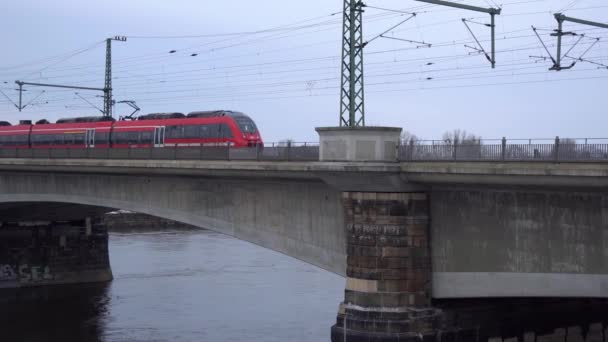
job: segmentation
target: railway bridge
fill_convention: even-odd
[[[177,160],[155,159],[12,157],[0,158],[0,248],[0,256],[15,261],[1,266],[0,287],[111,280],[111,270],[84,269],[78,274],[67,275],[45,264],[45,256],[26,261],[10,253],[3,243],[17,237],[28,239],[28,248],[47,248],[39,241],[56,238],[64,249],[72,240],[85,241],[89,249],[96,249],[95,227],[88,219],[72,236],[66,223],[116,208],[130,210],[179,221],[230,235],[302,260],[346,277],[345,295],[332,330],[332,341],[480,341],[490,339],[520,341],[605,341],[608,316],[608,164],[597,162],[517,161],[397,161],[395,130],[369,129],[355,137],[322,130],[319,161]],[[53,228],[36,228],[43,222],[64,222]],[[96,260],[107,258],[107,249],[102,249]]]

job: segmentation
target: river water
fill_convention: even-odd
[[[286,341],[328,341],[330,328],[335,320],[338,304],[343,297],[344,279],[328,272],[283,255],[223,235],[202,231],[153,232],[110,235],[110,258],[115,280],[105,284],[54,287],[19,291],[8,301],[0,301],[0,341]]]

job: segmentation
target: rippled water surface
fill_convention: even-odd
[[[0,300],[0,341],[266,341],[329,341],[329,330],[335,319],[338,304],[343,295],[344,279],[333,274],[277,253],[240,241],[207,231],[164,233],[114,234],[110,235],[110,257],[115,280],[109,284],[67,287],[58,287],[20,291]]]

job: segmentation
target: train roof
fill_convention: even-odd
[[[111,117],[101,116],[91,116],[87,117],[83,117],[67,118],[63,118],[56,121],[57,124],[74,123],[82,123],[103,122],[113,122],[116,120],[115,119]]]
[[[187,117],[189,118],[193,118],[195,117],[200,118],[215,117],[226,116],[233,117],[246,116],[246,115],[240,112],[233,111],[227,110],[216,110],[212,111],[196,111],[188,113]]]
[[[227,118],[223,117],[210,117],[206,118],[192,117],[187,117],[183,118],[155,119],[144,120],[140,121],[118,121],[114,123],[113,127],[122,129],[126,128],[147,129],[152,127],[167,126],[197,125],[204,124],[226,123]]]
[[[154,113],[143,115],[138,117],[137,120],[151,120],[168,119],[172,119],[187,118],[185,117],[187,116],[182,113],[177,112],[174,112],[170,113]]]
[[[112,121],[101,121],[99,122],[73,122],[54,124],[39,124],[31,126],[33,133],[41,133],[64,132],[82,132],[89,128],[93,128],[102,132],[109,131],[112,126]]]

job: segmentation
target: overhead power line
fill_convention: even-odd
[[[553,66],[549,70],[559,71],[573,68],[578,61],[588,61],[582,58],[599,42],[600,38],[592,38],[593,42],[579,57],[573,58],[568,55],[582,40],[586,38],[584,34],[580,35],[572,31],[564,31],[563,26],[564,22],[571,22],[583,25],[591,26],[604,29],[608,29],[608,24],[601,23],[569,17],[561,13],[556,13],[554,16],[558,23],[558,28],[551,36],[557,37],[557,52],[554,58],[542,39],[537,32],[538,31],[533,25],[533,29],[552,62],[553,62]],[[562,50],[563,46],[562,41],[564,36],[578,36],[579,38],[577,42],[564,54],[562,54]],[[568,58],[574,61],[568,66],[562,66],[562,60]]]
[[[48,69],[55,65],[62,63],[78,55],[82,54],[91,50],[99,46],[103,43],[103,41],[101,42],[97,42],[94,44],[86,48],[81,49],[69,54],[66,56],[56,61],[54,61],[50,64],[42,68],[35,71],[29,73],[22,78],[25,78],[34,74],[39,73]]]
[[[495,49],[495,16],[501,14],[502,10],[501,8],[493,8],[495,7],[486,8],[439,0],[415,0],[418,1],[438,5],[461,9],[478,12],[486,13],[490,14],[491,20],[491,24],[487,25],[491,30],[491,52],[489,56],[467,23],[467,19],[462,19],[462,21],[466,27],[477,43],[480,52],[484,54],[491,64],[494,69],[496,65]]]
[[[111,78],[116,88],[116,95],[144,101],[143,105],[151,103],[167,103],[180,100],[179,95],[188,95],[187,99],[206,99],[237,98],[241,95],[266,97],[277,90],[284,91],[284,95],[297,95],[316,96],[321,93],[335,94],[337,90],[328,83],[337,80],[333,72],[340,62],[339,56],[325,54],[309,58],[294,58],[295,53],[290,53],[294,48],[335,43],[330,41],[299,45],[291,43],[281,44],[281,50],[267,43],[276,43],[278,39],[297,41],[300,34],[317,34],[334,29],[339,24],[338,20],[328,20],[307,25],[295,25],[290,28],[256,34],[244,31],[231,34],[208,35],[209,43],[201,44],[205,48],[170,46],[178,52],[174,54],[160,53],[116,59],[113,68],[117,77]],[[495,77],[513,77],[522,82],[530,78],[536,78],[543,73],[529,72],[538,64],[526,58],[540,45],[529,41],[535,34],[510,34],[504,31],[495,40],[516,39],[506,48],[495,52],[501,60],[501,70],[494,72],[475,72],[479,66],[472,63],[479,54],[437,54],[411,53],[417,46],[385,46],[372,44],[366,53],[368,61],[365,66],[370,82],[366,83],[372,91],[383,85],[390,90],[394,84],[417,83],[427,89],[444,84],[448,87],[458,81],[476,78],[490,80]],[[589,62],[589,66],[602,67],[601,57],[589,34],[582,40],[582,30],[577,30],[576,42],[563,45],[568,52],[561,54],[564,59]],[[45,67],[45,78],[65,80],[71,78],[81,80],[83,85],[102,80],[101,73],[94,77],[90,71],[103,68],[89,63],[67,67],[60,64]],[[366,6],[367,10],[376,9],[384,15],[376,18],[385,25],[389,19],[397,23],[410,13],[437,12],[430,4],[411,9],[395,10],[383,7]],[[477,52],[485,53],[484,47],[490,40],[475,36],[475,27],[471,25],[472,37],[464,37],[465,29],[458,39],[442,42],[433,42],[432,49],[475,44]],[[425,41],[409,40],[407,36],[399,33],[431,26],[425,22],[416,28],[404,27],[392,27],[388,31],[374,24],[375,32],[387,31],[392,33],[373,36],[367,41],[383,39],[419,44]],[[63,95],[66,91],[50,91],[55,97],[51,98],[47,95],[44,100],[51,103],[47,108],[60,108],[61,101],[67,102],[79,99]],[[480,20],[465,19],[465,24],[474,24],[489,25]],[[437,26],[449,24],[460,20],[447,20],[433,24]],[[584,68],[580,72],[588,76],[596,69]],[[514,54],[512,59],[503,58],[503,54],[508,52]],[[379,12],[370,11],[364,15],[367,19]],[[520,1],[512,3],[524,4],[543,1]],[[546,44],[550,52],[557,45]],[[170,39],[178,37],[157,38],[150,35],[150,39]],[[82,95],[93,103],[96,98]],[[7,104],[9,99],[0,96],[0,100]],[[200,53],[197,57],[187,58],[193,53]],[[3,90],[10,97],[12,89]],[[580,51],[592,48],[581,56]],[[228,50],[221,53],[211,54],[221,50]],[[489,6],[497,5],[487,0]],[[30,105],[37,105],[36,101],[32,100]],[[277,54],[268,58],[270,52]],[[255,50],[246,48],[254,45]],[[573,9],[576,3],[569,3]],[[519,13],[507,13],[506,16]],[[510,31],[517,33],[523,30]]]
[[[135,58],[133,62],[134,64],[141,65],[142,63],[142,62],[141,58]],[[533,1],[525,1],[521,2],[518,3],[524,3],[535,2]],[[70,70],[72,70],[76,68],[78,68],[78,66],[70,68]],[[116,61],[119,63],[121,62],[121,59],[120,59]],[[425,27],[429,25],[424,25],[420,27]],[[516,2],[514,2],[510,4],[516,4]],[[503,5],[505,6],[509,4],[509,3],[505,4]]]

